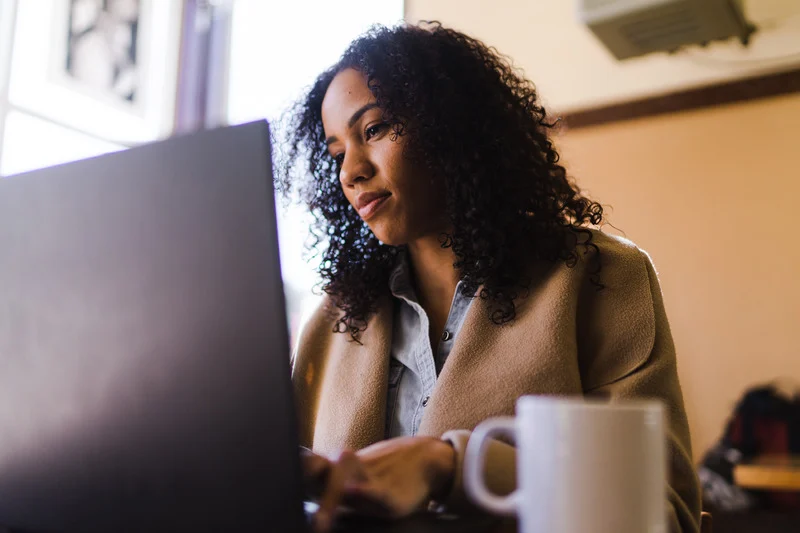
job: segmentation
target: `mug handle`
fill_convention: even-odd
[[[497,435],[503,435],[513,440],[516,433],[516,422],[514,417],[499,417],[486,420],[477,426],[470,438],[465,453],[463,479],[465,490],[474,502],[497,514],[513,516],[517,513],[518,489],[507,496],[502,497],[492,493],[487,489],[483,479],[484,462],[486,450],[490,443],[490,439]]]

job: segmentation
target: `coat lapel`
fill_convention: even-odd
[[[489,320],[488,303],[477,298],[473,301],[450,354],[442,370],[421,422],[419,434],[437,436],[451,429],[472,429],[482,421],[490,417],[514,414],[516,398],[528,394],[580,394],[582,389],[577,361],[577,347],[574,317],[568,316],[575,304],[553,305],[554,300],[577,292],[566,288],[574,279],[565,268],[548,268],[539,275],[548,282],[531,287],[529,296],[517,302],[517,318],[512,324],[496,325]]]
[[[389,362],[392,333],[392,307],[388,300],[383,302],[362,335],[360,344],[351,340],[348,334],[334,334],[320,389],[313,441],[313,449],[323,453],[336,453],[344,448],[357,450],[383,439]]]
[[[644,363],[652,350],[655,334],[650,276],[637,248],[595,233],[595,241],[603,250],[602,280],[606,288],[599,292],[589,283],[584,260],[573,268],[560,263],[535,265],[528,297],[518,300],[516,321],[499,327],[490,321],[486,301],[474,300],[428,401],[418,432],[422,435],[439,436],[451,429],[472,429],[486,418],[513,414],[517,397],[533,394],[576,395],[622,378]],[[357,450],[384,438],[386,396],[394,309],[387,297],[363,334],[361,346],[349,340],[349,334],[331,334],[333,323],[328,312],[318,311],[300,340],[293,376],[301,426],[301,441],[324,453],[335,453],[345,447]]]

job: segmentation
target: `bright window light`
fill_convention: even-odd
[[[0,175],[6,176],[126,149],[125,147],[98,139],[18,111],[10,111],[6,117],[5,128],[2,151],[3,156],[0,165]]]

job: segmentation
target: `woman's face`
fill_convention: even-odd
[[[381,242],[394,246],[403,245],[422,237],[437,235],[446,229],[443,184],[436,185],[432,177],[416,170],[404,155],[405,136],[398,136],[394,141],[392,127],[382,119],[382,113],[367,85],[366,76],[354,69],[346,69],[337,74],[328,88],[321,107],[323,125],[330,155],[338,162],[340,170],[339,176],[342,189],[349,202]]]

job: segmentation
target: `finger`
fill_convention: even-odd
[[[330,463],[330,469],[325,489],[319,503],[319,509],[315,515],[315,529],[320,533],[329,531],[336,510],[341,503],[343,498],[345,485],[356,479],[361,479],[365,478],[363,467],[355,454],[349,451],[343,451],[337,461]]]
[[[387,502],[386,494],[377,489],[374,485],[367,483],[350,484],[345,487],[345,493],[343,497],[344,504],[363,514],[375,517],[389,517],[395,515]]]
[[[305,494],[306,498],[316,501],[322,493],[325,487],[328,474],[331,467],[329,460],[306,449],[301,449],[301,461]]]
[[[319,455],[311,453],[304,453],[302,456],[302,464],[303,472],[306,477],[316,478],[325,474],[330,469],[330,461],[327,459]]]

